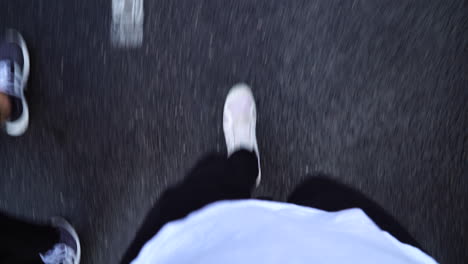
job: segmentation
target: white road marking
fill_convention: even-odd
[[[143,4],[143,0],[112,0],[112,14],[111,37],[111,42],[113,46],[120,47],[138,47],[142,45],[143,39],[143,23],[144,17]]]

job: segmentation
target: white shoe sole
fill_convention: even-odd
[[[6,133],[12,136],[20,136],[24,134],[28,127],[29,123],[29,111],[26,99],[25,98],[24,93],[29,76],[30,68],[30,59],[28,50],[25,42],[21,34],[14,30],[8,30],[6,34],[7,41],[15,43],[21,47],[23,56],[23,73],[21,87],[22,94],[21,95],[21,99],[23,108],[23,112],[21,116],[16,120],[12,122],[7,120],[5,123],[5,127]]]
[[[238,84],[232,87],[227,96],[224,107],[223,120],[223,129],[225,137],[227,147],[228,155],[229,156],[236,151],[244,148],[255,152],[257,156],[258,162],[258,168],[259,172],[258,176],[256,180],[256,186],[260,185],[261,179],[260,157],[259,153],[257,140],[256,135],[256,106],[254,97],[252,92],[250,88],[245,84]],[[236,145],[235,140],[234,130],[233,125],[232,114],[228,108],[231,102],[240,97],[244,97],[251,101],[252,107],[248,123],[250,130],[249,135],[250,139],[246,141],[252,141],[242,145]]]

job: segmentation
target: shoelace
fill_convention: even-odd
[[[226,115],[225,117],[224,115],[225,122],[229,123],[229,125],[231,129],[229,131],[225,131],[228,133],[228,138],[232,139],[227,141],[227,144],[229,144],[229,149],[233,149],[235,145],[236,146],[245,146],[244,142],[239,141],[243,138],[248,138],[249,142],[253,140],[255,133],[253,126],[249,125],[248,131],[243,131],[244,127],[237,127],[235,123],[236,121],[230,115]],[[251,107],[249,111],[249,118],[255,114],[252,107]],[[236,127],[237,129],[241,128],[241,130],[237,131],[236,132]],[[236,135],[240,136],[240,138],[237,138]],[[250,143],[246,145],[250,147]],[[248,133],[247,135],[245,134]]]
[[[61,243],[55,245],[54,248],[46,252],[44,255],[40,254],[40,256],[42,260],[45,264],[74,264],[76,257],[75,251],[67,245]]]
[[[12,96],[21,97],[21,84],[23,77],[20,70],[19,65],[13,62],[9,61],[0,61],[0,92],[2,92]],[[13,72],[11,67],[13,63]],[[14,78],[11,78],[12,73]]]

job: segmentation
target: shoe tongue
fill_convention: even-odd
[[[70,232],[63,228],[59,227],[58,230],[60,234],[60,242],[66,245],[71,248],[76,252],[77,250],[77,246],[76,242],[74,238],[70,233]]]
[[[23,53],[21,47],[17,44],[9,42],[7,43],[1,43],[0,46],[0,61],[3,60],[12,61],[16,63],[21,67],[19,68],[23,68],[24,64]]]
[[[8,60],[0,60],[0,92],[14,97],[21,98],[20,80],[16,80],[20,77],[14,75],[19,75],[19,66],[12,61]]]
[[[238,119],[234,121],[234,125],[235,124],[233,128],[235,137],[234,139],[236,145],[248,150],[252,150],[252,140],[250,123],[248,118],[244,115],[237,118]]]

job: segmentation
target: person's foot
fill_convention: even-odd
[[[30,64],[28,51],[24,40],[20,34],[13,30],[8,30],[3,39],[0,40],[0,93],[8,95],[9,101],[11,107],[8,119],[4,122],[6,133],[12,136],[20,136],[26,131],[29,121],[29,115],[28,106],[25,98],[24,93],[29,75]]]
[[[51,249],[44,254],[39,255],[45,264],[79,264],[81,255],[81,248],[79,239],[77,234],[73,227],[64,219],[59,217],[52,218],[52,225],[59,231],[60,237],[59,242]]]
[[[256,184],[259,185],[261,178],[260,159],[256,135],[256,107],[254,98],[251,89],[245,84],[236,84],[228,93],[224,107],[223,123],[223,127],[227,148],[228,156],[241,149],[245,149],[250,151],[254,151],[257,155],[259,172]]]

